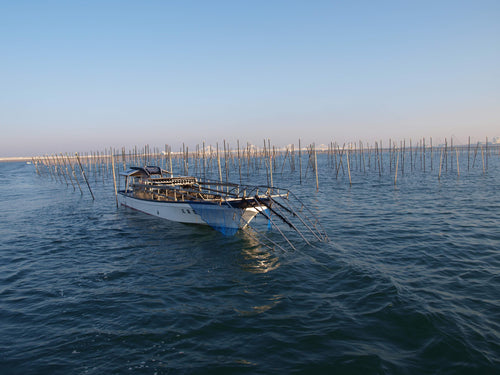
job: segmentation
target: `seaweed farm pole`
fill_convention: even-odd
[[[483,171],[483,175],[485,172],[485,163],[483,151],[483,147],[481,145],[481,155],[482,161]]]
[[[171,146],[169,146],[168,154],[169,156],[169,161],[170,175],[172,178],[173,174],[173,166],[172,157]]]
[[[268,139],[268,144],[269,162],[270,182],[270,185],[272,188],[273,184],[273,164],[272,166],[273,160],[273,156],[271,152],[270,145],[270,139]]]
[[[351,177],[350,169],[349,156],[349,146],[346,150],[346,158],[347,162],[348,174],[350,186],[352,186]]]
[[[468,150],[467,154],[468,158],[467,157],[468,163],[468,170],[469,172],[470,160],[470,135],[468,138]]]
[[[389,138],[389,173],[393,172],[392,171],[392,160],[391,143],[391,138]]]
[[[451,137],[450,142],[450,154],[451,152],[450,161],[450,167],[452,173],[453,171],[453,159],[452,161],[453,157],[453,137]]]
[[[334,159],[336,171],[338,177],[338,172],[337,157],[337,148],[336,150],[335,148],[334,153],[335,161]],[[332,145],[332,147],[335,147],[335,145]]]
[[[299,153],[299,177],[300,185],[302,182],[302,176],[301,178],[302,170],[302,165],[301,148],[301,142],[300,137],[298,141]]]
[[[313,144],[314,150],[314,156],[315,168],[316,186],[316,190],[318,193],[319,189],[319,181],[318,176],[317,159],[317,155],[316,151],[315,144]]]
[[[217,162],[218,166],[219,178],[221,184],[222,182],[222,176],[221,165],[220,161],[219,152],[218,143],[216,143]]]
[[[460,176],[459,163],[458,148],[455,148],[456,154],[457,171],[458,177]]]
[[[73,180],[70,173],[69,173],[66,162],[62,153],[60,154],[61,156],[62,162],[64,165],[64,166],[66,173],[68,176],[74,190],[75,192],[75,186],[73,182]]]
[[[376,142],[377,148],[378,165],[379,171],[379,177],[380,177],[382,172],[381,167],[381,149],[382,145],[380,142],[380,147]]]
[[[251,148],[249,142],[247,142],[246,153],[247,151],[247,162],[246,160],[247,166],[247,179],[249,178],[249,174],[251,161]]]
[[[343,159],[342,159],[344,152],[345,148],[345,144],[344,142],[343,147],[341,152],[340,149],[339,145],[337,145],[337,149],[339,153],[339,165],[337,169],[336,178],[336,179],[338,178],[338,174],[340,169],[340,167],[342,167],[343,175],[345,175],[344,167],[343,163]]]
[[[394,185],[396,188],[397,180],[398,170],[399,154],[399,149],[396,154],[396,158],[395,173]]]
[[[474,168],[476,158],[478,149],[479,147],[479,140],[478,142],[475,149],[473,161],[472,168]]]
[[[413,172],[413,158],[412,145],[412,141],[410,137],[410,141],[410,167],[411,165],[410,171]]]
[[[380,162],[381,174],[383,171],[383,144],[381,139],[380,142],[380,152],[379,154],[380,158]]]
[[[485,146],[486,150],[485,154],[486,164],[486,171],[488,168],[488,137],[486,137],[486,142]]]
[[[363,145],[361,141],[360,142],[360,150],[362,158],[363,166],[363,172],[366,173],[366,169],[365,158]]]
[[[92,197],[93,200],[95,200],[95,198],[91,189],[83,168],[79,158],[78,153],[75,153],[75,155],[76,157],[80,168],[83,176],[85,180]]]
[[[59,170],[62,175],[67,186],[69,186],[69,184],[67,180],[66,175],[65,169],[64,169],[62,164],[59,160],[59,158],[57,154],[54,154],[54,158],[58,167]]]
[[[30,158],[32,159],[32,162],[35,167],[37,175],[41,176],[40,175],[40,172],[39,172],[37,164],[39,164],[35,161],[34,157]]]
[[[404,154],[403,141],[400,141],[400,150],[402,166],[401,169],[402,167],[402,175],[404,175],[404,162],[403,164],[404,158]]]
[[[228,171],[227,158],[226,143],[225,139],[223,140],[224,154],[224,164],[226,179],[226,181],[229,181]],[[229,144],[228,146],[227,148],[229,148]]]
[[[442,159],[443,154],[443,150],[441,147],[440,158],[439,167],[438,180],[440,180],[441,175]]]
[[[112,152],[111,156],[112,168],[113,179],[114,189],[116,204],[117,208],[119,207],[118,203],[117,194],[117,187],[115,173],[115,169],[114,156]]]
[[[73,165],[72,165],[68,155],[66,153],[66,157],[68,161],[68,165],[69,164],[72,171],[73,176],[75,180],[76,181],[78,186],[81,193],[82,196],[83,194],[83,192],[80,185],[78,180],[76,176],[75,169],[74,171]]]
[[[239,138],[237,141],[237,147],[238,163],[239,175],[240,185],[242,181],[241,174],[241,164],[240,153],[240,149]]]
[[[425,138],[423,138],[423,147],[422,151],[423,155],[423,171],[425,174],[426,170],[425,149]]]
[[[433,152],[432,137],[430,137],[430,168],[432,172],[433,169]]]
[[[448,168],[447,167],[448,163],[447,165],[448,159],[448,149],[447,140],[445,137],[445,148],[444,152],[445,166],[445,168],[446,172]]]
[[[203,141],[202,145],[202,149],[203,167],[203,177],[206,182],[206,154],[205,145],[205,141]]]

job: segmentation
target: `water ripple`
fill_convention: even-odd
[[[0,224],[0,372],[5,374],[200,373],[269,373],[494,374],[500,370],[500,231],[500,198],[497,190],[499,173],[489,176],[487,185],[476,176],[436,180],[429,175],[403,176],[397,189],[385,180],[354,173],[355,182],[352,187],[330,175],[321,177],[332,187],[313,194],[290,178],[291,187],[317,208],[331,241],[325,244],[298,244],[295,251],[270,250],[243,234],[228,238],[209,228],[163,222],[137,212],[115,208],[111,185],[93,185],[97,200],[31,173],[14,175],[18,190],[0,179],[0,193],[4,218]],[[0,164],[0,177],[16,172],[8,165]],[[26,194],[36,187],[39,194]]]

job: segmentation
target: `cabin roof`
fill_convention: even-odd
[[[163,175],[161,174],[168,172],[164,170],[157,166],[146,166],[144,167],[131,167],[127,170],[123,171],[119,173],[120,175],[129,177],[133,176],[135,177],[140,176],[145,177],[149,177],[152,175]]]

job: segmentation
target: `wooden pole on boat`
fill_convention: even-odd
[[[92,191],[88,181],[86,175],[79,158],[78,153],[75,153],[75,155],[76,157],[80,168],[85,181],[91,194],[93,200],[95,200],[95,198]]]
[[[115,167],[114,156],[115,155],[111,154],[112,168],[113,179],[114,189],[116,203],[117,209],[119,206],[117,196],[117,188],[115,172]]]

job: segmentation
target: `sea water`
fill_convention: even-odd
[[[394,186],[395,169],[352,171],[352,186],[347,179],[347,170],[337,170],[320,154],[318,193],[311,167],[300,179],[297,172],[275,170],[274,180],[299,195],[318,216],[330,239],[328,243],[295,243],[295,249],[270,249],[240,234],[229,238],[209,227],[168,222],[125,208],[116,208],[112,180],[93,173],[88,175],[95,201],[82,182],[82,193],[65,180],[37,174],[34,166],[21,163],[0,163],[0,374],[223,374],[330,373],[341,374],[499,374],[500,370],[500,157],[492,157],[485,172],[480,168],[443,171],[439,180],[437,168],[400,171]]]

